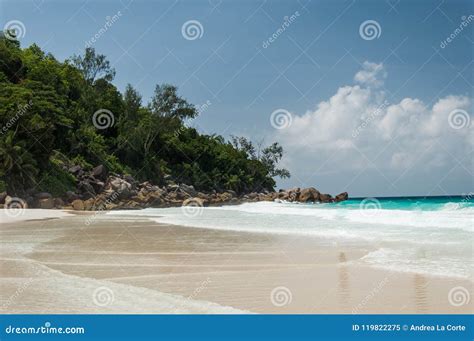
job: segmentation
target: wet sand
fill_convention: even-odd
[[[474,301],[457,306],[449,303],[448,296],[452,288],[463,287],[473,296],[473,283],[468,280],[386,271],[359,264],[357,260],[374,250],[361,244],[343,244],[316,238],[214,230],[158,224],[142,218],[87,214],[66,216],[59,219],[0,223],[0,313],[7,313],[310,313],[392,313],[397,314],[420,313],[473,313]]]

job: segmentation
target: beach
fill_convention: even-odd
[[[472,313],[474,306],[472,300],[458,304],[452,301],[452,291],[462,287],[471,298],[473,293],[473,279],[416,272],[393,271],[366,264],[359,261],[375,250],[373,243],[295,234],[240,231],[183,226],[161,222],[159,217],[151,219],[134,211],[107,213],[101,212],[73,212],[50,210],[28,210],[27,216],[15,221],[3,219],[0,225],[0,305],[1,313],[116,313],[120,314],[133,313],[198,313],[258,313],[351,314]]]

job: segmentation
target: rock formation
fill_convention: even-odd
[[[77,179],[76,191],[68,191],[61,197],[54,198],[50,193],[31,191],[22,196],[21,202],[28,207],[47,209],[60,208],[78,210],[91,210],[95,211],[119,209],[138,209],[150,207],[167,207],[192,205],[199,206],[237,204],[246,202],[269,201],[309,203],[328,203],[344,201],[348,199],[348,192],[338,194],[335,198],[328,194],[322,194],[315,187],[303,188],[294,188],[277,192],[255,192],[239,194],[231,190],[220,192],[214,190],[206,193],[195,189],[193,185],[181,184],[176,184],[169,175],[165,177],[165,185],[160,187],[147,181],[140,183],[129,175],[110,174],[104,165],[99,165],[88,172],[84,170],[80,166],[74,165],[67,170]],[[0,192],[0,207],[7,206],[12,197]]]

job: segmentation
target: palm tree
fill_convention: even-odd
[[[36,162],[32,155],[27,151],[26,142],[25,140],[15,142],[16,131],[9,131],[0,141],[0,165],[1,175],[6,178],[7,186],[13,193],[26,188],[29,186],[34,185],[35,181],[34,179],[38,172]]]

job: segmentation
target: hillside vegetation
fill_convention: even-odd
[[[115,72],[105,56],[97,53],[93,48],[87,48],[83,54],[61,62],[35,44],[22,49],[19,42],[0,36],[0,192],[7,191],[10,196],[20,196],[27,192],[47,192],[59,197],[76,189],[78,180],[70,167],[78,167],[87,172],[101,164],[111,173],[130,176],[139,181],[148,181],[159,186],[168,181],[192,185],[196,190],[221,192],[231,190],[241,194],[253,192],[274,191],[276,176],[289,177],[289,171],[276,167],[284,152],[277,142],[266,147],[257,148],[247,139],[235,136],[230,142],[218,135],[206,135],[189,126],[189,121],[197,117],[199,113],[196,107],[180,96],[176,87],[168,84],[157,84],[151,99],[145,103],[140,94],[129,84],[122,94],[113,83]]]

